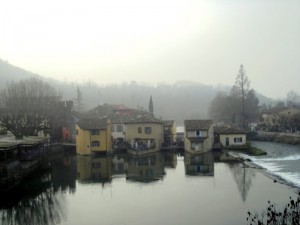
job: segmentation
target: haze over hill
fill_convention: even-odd
[[[155,85],[151,85],[143,83],[138,83],[134,81],[123,82],[122,84],[99,85],[91,81],[85,83],[69,82],[63,82],[41,76],[10,64],[0,59],[0,76],[1,82],[0,87],[3,88],[6,82],[28,78],[31,76],[37,76],[49,82],[62,92],[63,98],[67,100],[72,99],[76,99],[78,86],[82,94],[84,109],[88,110],[98,105],[106,103],[113,104],[122,104],[126,106],[143,110],[148,110],[150,96],[153,97],[155,115],[164,119],[175,119],[180,125],[184,119],[203,118],[209,118],[208,109],[210,102],[219,91],[229,91],[231,87],[227,86],[223,86],[215,87],[198,83],[186,81],[178,81],[171,84],[166,84],[162,83]],[[271,99],[259,94],[258,95],[261,103],[270,103]]]

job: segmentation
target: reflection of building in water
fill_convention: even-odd
[[[164,168],[164,161],[163,156],[159,153],[151,153],[153,154],[149,154],[141,156],[129,156],[128,159],[128,166],[126,179],[137,181],[144,182],[149,182],[154,181],[160,179],[165,175]]]
[[[174,153],[165,153],[163,154],[164,160],[164,164],[166,168],[176,168],[177,164],[177,155]]]
[[[68,190],[71,192],[75,192],[76,186],[76,172],[77,174],[76,165],[76,156],[74,155],[65,155],[67,156],[58,157],[52,160],[51,163],[51,174],[53,185],[54,191],[62,190],[63,191]]]
[[[111,156],[94,156],[96,155],[87,156],[77,155],[77,179],[81,182],[110,182],[112,179],[112,160]]]
[[[252,179],[255,177],[256,173],[256,172],[254,169],[245,167],[245,164],[237,163],[230,163],[229,166],[236,182],[242,198],[244,202],[245,200],[246,202],[247,195],[250,189],[252,183]]]
[[[191,175],[213,176],[214,176],[214,159],[213,154],[210,150],[209,152],[205,152],[201,154],[194,155],[186,152],[184,157],[185,169],[186,174]]]
[[[126,160],[125,155],[115,155],[112,159],[112,171],[113,175],[122,175],[124,174],[125,176],[127,169],[127,164]]]

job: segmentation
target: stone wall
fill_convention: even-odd
[[[287,133],[269,132],[258,132],[256,133],[251,133],[253,134],[249,135],[248,140],[259,141],[264,141],[277,142],[281,143],[297,145],[300,144],[300,134],[292,133]]]

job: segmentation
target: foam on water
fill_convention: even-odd
[[[288,162],[289,161],[299,161],[300,164],[300,155],[291,155],[283,157],[273,158],[265,158],[250,156],[243,154],[239,154],[239,158],[240,157],[244,159],[249,159],[256,165],[266,170],[266,172],[279,178],[285,181],[293,186],[300,188],[300,171],[292,171],[286,172],[282,170],[289,170],[292,168],[287,168],[287,167],[284,163]]]

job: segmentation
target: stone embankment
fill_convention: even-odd
[[[249,139],[255,141],[266,141],[282,143],[295,145],[299,145],[300,143],[300,134],[292,133],[288,133],[270,132],[264,132],[258,131],[256,134],[252,135],[251,136]]]

